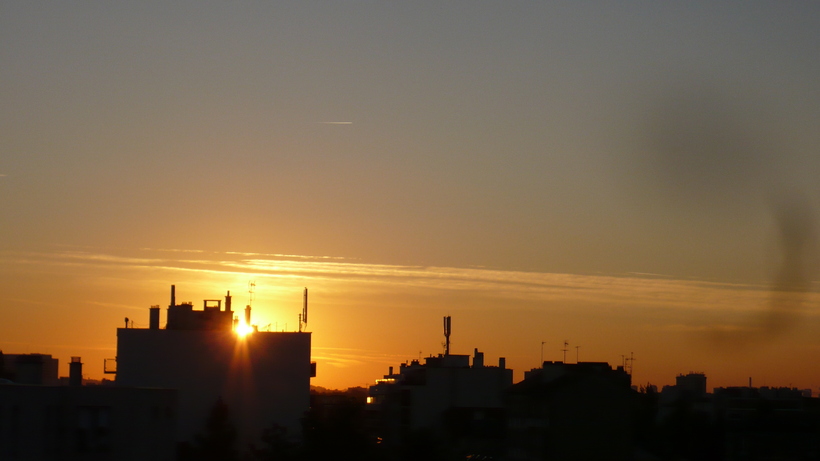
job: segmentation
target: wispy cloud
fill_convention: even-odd
[[[263,256],[261,257],[284,258],[302,260],[349,260],[349,258],[334,256],[321,256],[299,255],[288,254],[268,253],[258,253],[240,252],[228,251],[224,253],[228,255],[251,256],[256,257]],[[176,251],[184,251],[182,250],[173,250]]]
[[[665,307],[712,310],[758,311],[765,308],[770,286],[677,279],[659,274],[588,275],[514,271],[472,267],[467,268],[405,265],[370,264],[329,256],[227,252],[209,252],[197,250],[156,250],[142,249],[135,252],[58,251],[49,253],[0,253],[0,258],[28,265],[44,264],[158,270],[262,278],[266,277],[302,279],[313,284],[326,283],[344,283],[346,289],[373,287],[402,290],[438,290],[482,293],[497,298],[560,302],[566,301],[613,305]],[[197,259],[172,256],[196,253]],[[813,291],[806,295],[818,299],[818,294]]]
[[[661,325],[647,325],[642,329],[654,331],[707,334],[728,333],[749,332],[754,330],[751,327],[731,324],[717,324],[695,325],[676,323]]]
[[[156,249],[152,248],[146,248],[141,248],[140,250],[154,251],[163,252],[186,253],[207,253],[203,250],[181,249],[168,249],[160,248]]]
[[[128,309],[139,310],[140,312],[144,312],[145,308],[144,306],[140,306],[128,305],[117,303],[110,303],[94,301],[90,301],[89,304],[104,307],[110,307],[120,309]]]
[[[404,361],[406,357],[401,355],[381,353],[368,350],[349,348],[327,347],[318,347],[314,346],[312,349],[312,359],[320,360],[330,365],[338,367],[343,367],[366,364],[381,364],[392,365],[398,362]]]

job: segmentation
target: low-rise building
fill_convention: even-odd
[[[0,459],[7,461],[44,461],[48,460],[105,461],[173,461],[176,457],[177,391],[169,389],[152,389],[112,386],[114,385],[82,386],[81,361],[76,357],[71,364],[70,385],[63,386],[47,384],[24,384],[14,383],[0,384]]]
[[[59,360],[48,354],[33,353],[27,354],[4,354],[0,350],[0,379],[6,379],[15,383],[20,384],[51,385],[59,385],[58,372]]]
[[[500,358],[497,366],[484,365],[484,354],[475,349],[471,365],[469,355],[440,354],[426,358],[424,364],[416,360],[401,365],[397,374],[392,370],[369,389],[368,412],[372,431],[387,447],[388,452],[425,448],[416,445],[443,443],[449,451],[465,455],[498,455],[503,450],[504,432],[504,411],[503,393],[512,383],[512,370],[505,367],[505,358]]]
[[[818,459],[820,455],[820,406],[815,398],[804,397],[804,392],[796,388],[742,387],[714,388],[713,395],[713,408],[716,425],[722,429],[723,437],[722,455],[728,460],[759,459]]]
[[[506,394],[508,418],[507,430],[508,434],[507,460],[581,460],[604,459],[610,460],[629,459],[634,450],[634,426],[637,393],[631,389],[631,378],[621,366],[614,370],[605,362],[585,362],[570,364],[559,362],[544,362],[542,367],[527,372],[524,380],[512,386]]]

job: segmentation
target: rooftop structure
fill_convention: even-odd
[[[234,325],[230,291],[228,291],[225,300],[224,311],[220,299],[203,300],[203,310],[199,311],[193,310],[193,303],[187,302],[176,305],[175,286],[171,286],[171,301],[168,308],[166,329],[171,330],[231,330]],[[152,306],[149,323],[151,328],[158,328],[159,312],[159,306]]]

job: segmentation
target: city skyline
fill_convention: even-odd
[[[705,372],[712,387],[755,384],[820,389],[817,262],[820,92],[820,5],[767,2],[659,4],[428,2],[409,4],[331,3],[231,4],[210,2],[132,5],[89,2],[54,5],[7,2],[0,7],[0,298],[0,350],[9,353],[42,352],[60,358],[62,375],[69,356],[83,356],[89,376],[102,378],[102,359],[114,356],[117,329],[126,317],[147,324],[149,305],[166,305],[167,286],[177,285],[182,300],[197,303],[232,292],[242,307],[251,281],[255,281],[254,324],[295,330],[304,286],[310,288],[316,385],[335,388],[370,384],[392,365],[442,351],[441,316],[453,316],[453,353],[487,350],[489,363],[504,355],[516,381],[543,360],[561,360],[564,341],[570,341],[568,358],[620,364],[621,355],[635,354],[635,384],[670,384],[678,373]]]
[[[297,331],[304,286],[310,287],[310,320],[306,330],[313,332],[312,359],[318,363],[318,373],[312,384],[330,389],[369,385],[391,366],[443,352],[442,314],[453,315],[452,353],[469,354],[475,347],[487,351],[489,364],[504,356],[517,381],[541,361],[563,361],[564,340],[569,341],[566,361],[606,361],[615,366],[635,354],[635,385],[673,383],[676,375],[692,371],[705,372],[712,388],[747,384],[749,377],[758,385],[816,388],[811,355],[795,356],[811,349],[816,316],[806,315],[787,337],[773,337],[760,344],[742,344],[747,350],[737,350],[715,338],[715,333],[739,331],[720,327],[728,319],[751,330],[765,313],[770,293],[768,285],[735,284],[671,279],[647,274],[593,275],[531,273],[474,268],[453,268],[364,264],[330,257],[312,259],[293,255],[238,254],[144,249],[131,252],[90,253],[87,248],[40,254],[5,254],[15,269],[4,278],[6,292],[42,279],[51,280],[50,290],[9,299],[10,303],[40,312],[38,317],[11,319],[24,327],[6,333],[1,349],[8,353],[47,352],[61,359],[62,375],[69,356],[83,356],[87,377],[103,379],[103,359],[115,357],[116,328],[122,327],[125,316],[139,329],[148,327],[148,306],[161,305],[163,326],[170,278],[176,281],[178,301],[191,302],[199,310],[203,299],[218,299],[230,290],[238,317],[250,299],[249,283],[253,281],[252,322],[264,331]],[[36,322],[44,325],[33,334],[24,326]],[[98,316],[78,317],[92,308]],[[808,294],[807,304],[817,300],[817,294]],[[748,311],[747,305],[757,305],[757,311]]]

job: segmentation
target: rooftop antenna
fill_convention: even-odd
[[[255,281],[249,281],[248,286],[249,299],[248,306],[252,306],[252,301],[254,300],[255,286],[256,286]]]
[[[565,340],[564,343],[564,348],[562,349],[563,353],[563,362],[566,363],[566,355],[568,348],[569,344],[567,340]]]
[[[630,352],[630,357],[625,359],[624,361],[626,366],[625,369],[630,376],[634,375],[633,374],[634,360],[634,352]]]
[[[447,356],[450,354],[450,345],[451,323],[451,316],[444,316],[444,328],[445,344],[445,348],[444,355]]]
[[[541,359],[540,363],[542,368],[543,368],[544,359],[543,358],[543,349],[545,342],[546,341],[541,341],[541,356],[540,354]]]
[[[249,327],[251,324],[251,310],[252,302],[254,298],[255,286],[256,286],[255,281],[250,281],[248,285],[249,298],[249,302],[245,310],[245,324]]]
[[[301,332],[306,327],[308,319],[308,290],[305,286],[304,290],[303,309],[300,315],[300,320],[299,331]]]

